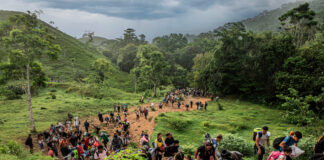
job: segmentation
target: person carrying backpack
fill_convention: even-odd
[[[158,133],[157,135],[157,139],[154,142],[155,159],[156,160],[162,160],[162,156],[164,152],[165,148],[165,144],[162,137],[162,133]]]
[[[293,136],[286,136],[279,145],[280,149],[281,152],[282,150],[285,146],[291,147],[289,146],[295,145],[297,148],[297,145],[299,141],[302,137],[302,133],[298,131],[295,132],[291,135]]]
[[[84,125],[86,132],[89,132],[88,129],[89,129],[89,125],[91,125],[86,121],[88,120],[85,120]]]
[[[101,145],[99,145],[98,148],[99,149],[95,152],[94,157],[95,160],[105,160],[105,159],[107,156],[107,149],[105,148]]]
[[[107,144],[109,143],[110,139],[109,140],[109,135],[106,134],[102,132],[100,136],[100,141],[102,141],[102,142],[107,149]]]
[[[275,151],[270,154],[267,160],[284,160],[288,159],[288,156],[289,158],[292,152],[292,149],[290,147],[286,146],[283,150],[282,152],[278,151]]]
[[[189,104],[184,105],[186,106],[186,111],[189,111]]]
[[[198,101],[196,102],[197,110],[199,110],[200,103]]]
[[[317,153],[322,153],[324,156],[324,132],[323,134],[317,141],[317,142],[314,147],[314,151],[315,155]]]
[[[98,118],[101,123],[103,123],[103,116],[99,111],[98,113]]]
[[[163,103],[159,103],[159,109],[162,109],[163,105]]]
[[[216,138],[212,139],[212,143],[215,150],[215,153],[218,158],[221,156],[220,151],[219,153],[218,148],[220,144],[220,143],[222,140],[222,134],[219,134]]]
[[[25,146],[26,145],[30,147],[30,153],[33,154],[33,141],[31,135],[32,134],[29,134],[25,142]]]
[[[177,152],[178,154],[179,150],[179,141],[177,140],[175,140],[173,144],[169,146],[168,145],[165,149],[165,153],[164,156],[167,157],[174,157]]]
[[[107,115],[105,118],[106,127],[107,126],[108,126],[109,119]]]
[[[169,133],[166,134],[167,139],[166,137],[165,142],[166,146],[170,146],[174,143],[174,139],[172,135],[173,134],[169,132]]]
[[[113,150],[115,152],[119,152],[122,148],[123,141],[122,140],[117,134],[118,133],[114,133],[114,135],[111,141],[110,148],[110,150]]]
[[[195,157],[196,160],[211,160],[212,157],[214,159],[212,160],[217,160],[215,152],[215,148],[214,150],[212,143],[209,142],[205,144],[206,145],[201,146],[196,150]]]
[[[147,106],[144,110],[144,114],[146,120],[147,119],[148,113],[148,109]]]
[[[258,156],[258,160],[262,160],[263,158],[264,153],[265,155],[265,145],[267,142],[268,150],[268,154],[270,151],[270,140],[269,142],[270,133],[268,131],[268,127],[266,126],[265,125],[262,129],[262,131],[257,132],[255,138],[255,143],[254,148],[255,152]]]

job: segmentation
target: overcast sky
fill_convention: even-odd
[[[121,37],[125,28],[135,28],[137,35],[144,33],[149,40],[156,36],[172,33],[187,33],[196,34],[214,29],[222,25],[227,22],[239,21],[256,15],[264,10],[268,10],[280,7],[284,3],[297,1],[295,0],[0,0],[0,10],[31,11],[40,9],[44,11],[40,18],[46,22],[54,21],[56,26],[62,31],[75,37],[81,37],[84,32],[93,31],[97,36],[101,36],[112,39]]]

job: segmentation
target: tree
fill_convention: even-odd
[[[119,54],[117,60],[117,64],[120,68],[122,71],[126,72],[130,72],[130,70],[134,67],[136,58],[137,50],[137,46],[133,44],[128,44],[128,45],[124,47],[119,50]]]
[[[55,36],[49,33],[49,31],[46,26],[37,19],[36,13],[32,13],[28,11],[27,14],[22,14],[13,16],[9,18],[8,25],[11,27],[6,30],[4,37],[3,35],[3,40],[8,50],[10,62],[18,66],[23,71],[22,78],[23,80],[26,76],[27,86],[27,98],[28,102],[29,114],[31,129],[34,133],[36,131],[33,114],[32,108],[31,93],[31,67],[34,63],[35,59],[45,54],[52,58],[56,59],[58,53],[61,49],[60,46],[54,43]]]
[[[167,74],[170,67],[162,53],[160,51],[159,52],[157,47],[149,45],[141,45],[138,50],[137,55],[137,59],[138,57],[139,61],[135,69],[139,72],[139,79],[142,80],[147,80],[147,83],[153,86],[154,94],[155,98],[157,96],[156,92],[157,88],[158,87],[164,82],[168,80],[168,74]],[[141,83],[145,82],[143,81],[139,82]]]
[[[107,77],[107,74],[109,70],[110,66],[110,62],[105,58],[98,58],[94,63],[93,65],[94,69],[97,74],[98,78],[96,78],[96,82],[99,83],[100,83],[104,82]]]
[[[126,28],[128,29],[124,30],[125,34],[124,32],[124,36],[123,40],[125,43],[125,45],[129,43],[134,43],[135,45],[138,41],[138,38],[135,33],[135,29],[130,28]]]
[[[163,52],[167,53],[171,53],[175,52],[176,49],[178,49],[182,48],[186,46],[188,42],[187,38],[182,34],[177,34],[173,33],[169,35],[165,35],[161,37],[158,37],[154,38],[152,43],[158,46]]]
[[[140,34],[139,37],[140,37],[139,42],[140,40],[140,44],[147,44],[147,41],[145,40],[146,36],[144,34]]]
[[[310,10],[309,5],[309,3],[304,3],[295,8],[292,9],[287,12],[279,17],[279,21],[280,20],[283,27],[291,34],[292,34],[295,39],[295,45],[298,47],[302,46],[305,42],[314,39],[316,31],[317,21],[313,20],[315,16],[316,15],[314,11]],[[289,23],[286,22],[289,20]]]

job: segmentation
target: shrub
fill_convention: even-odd
[[[52,93],[50,93],[52,99],[56,99],[56,95]]]
[[[220,144],[220,151],[226,149],[232,151],[238,151],[244,154],[244,156],[249,156],[253,155],[253,144],[249,143],[244,139],[241,137],[237,135],[231,134],[225,134],[224,136],[223,134],[223,139],[221,143]]]
[[[148,118],[148,121],[151,122],[153,117],[152,116]]]
[[[283,115],[283,119],[292,124],[305,125],[310,124],[317,121],[318,117],[313,111],[309,109],[309,102],[316,101],[314,100],[318,98],[317,97],[309,96],[305,97],[301,97],[298,95],[298,91],[292,88],[289,88],[289,95],[277,95],[277,97],[285,101],[281,106],[282,108],[286,110],[285,114]]]
[[[191,120],[187,120],[182,118],[182,119],[175,117],[170,117],[172,118],[165,119],[169,125],[169,126],[173,127],[174,130],[182,131],[186,128],[191,124],[192,124],[192,121]]]
[[[144,160],[146,159],[138,155],[140,154],[135,150],[130,149],[126,149],[114,154],[114,153],[109,155],[107,158],[107,159],[112,160],[136,160],[134,159],[139,160]]]
[[[14,85],[10,85],[3,87],[0,89],[1,93],[0,94],[4,96],[9,100],[20,99],[23,94],[24,94],[24,90],[20,87],[22,86]]]
[[[186,154],[194,155],[194,150],[195,152],[196,147],[192,145],[181,145],[181,147],[182,151]]]
[[[312,156],[313,154],[313,148],[316,141],[314,138],[307,137],[303,137],[298,144],[298,147],[303,150],[305,151],[305,153],[299,157],[297,158],[300,159],[305,159],[305,160]]]
[[[223,110],[223,107],[219,101],[217,101],[218,108],[219,110]]]

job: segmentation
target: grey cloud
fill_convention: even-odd
[[[182,14],[189,12],[193,9],[201,10],[206,9],[216,3],[217,1],[213,0],[54,0],[42,0],[47,3],[46,7],[64,9],[75,9],[92,13],[96,13],[117,17],[128,19],[156,19],[173,17]],[[32,2],[37,2],[37,0],[26,0]],[[220,1],[219,2],[224,3]]]

